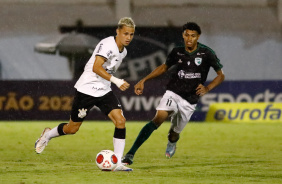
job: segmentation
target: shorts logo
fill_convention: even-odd
[[[83,109],[78,109],[79,112],[78,115],[79,118],[83,118],[87,115],[86,111],[87,113],[87,109],[81,108]]]
[[[198,67],[202,62],[202,58],[197,58],[199,57],[195,58],[195,63]]]

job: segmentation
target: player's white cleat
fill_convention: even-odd
[[[44,149],[47,145],[49,141],[50,140],[46,138],[46,133],[50,131],[52,129],[50,128],[45,128],[42,133],[40,137],[35,143],[35,149],[36,153],[40,154]]]
[[[123,165],[124,164],[120,164],[112,171],[132,171],[134,170],[130,168]]]
[[[168,159],[172,157],[175,153],[176,149],[176,141],[175,143],[171,143],[169,140],[167,146],[166,150],[166,154],[165,155],[167,159],[168,157]]]

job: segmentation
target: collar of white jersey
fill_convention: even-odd
[[[124,45],[122,52],[121,50],[120,52],[116,42],[116,36],[113,36],[114,38],[115,43],[120,54],[121,53],[124,51],[125,47]]]

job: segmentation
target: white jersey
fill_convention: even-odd
[[[95,56],[101,56],[107,59],[103,65],[101,66],[110,74],[112,74],[116,72],[127,52],[126,48],[124,48],[123,52],[120,53],[117,44],[116,44],[114,36],[110,36],[100,41],[97,45],[91,57],[87,63],[84,69],[84,71],[76,83],[74,87],[80,92],[88,95],[96,97],[100,97],[106,94],[111,91],[111,82],[101,77],[95,73],[93,71],[93,67],[95,60]]]

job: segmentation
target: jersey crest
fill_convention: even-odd
[[[195,63],[197,66],[201,65],[202,61],[202,58],[196,57],[195,59]]]

